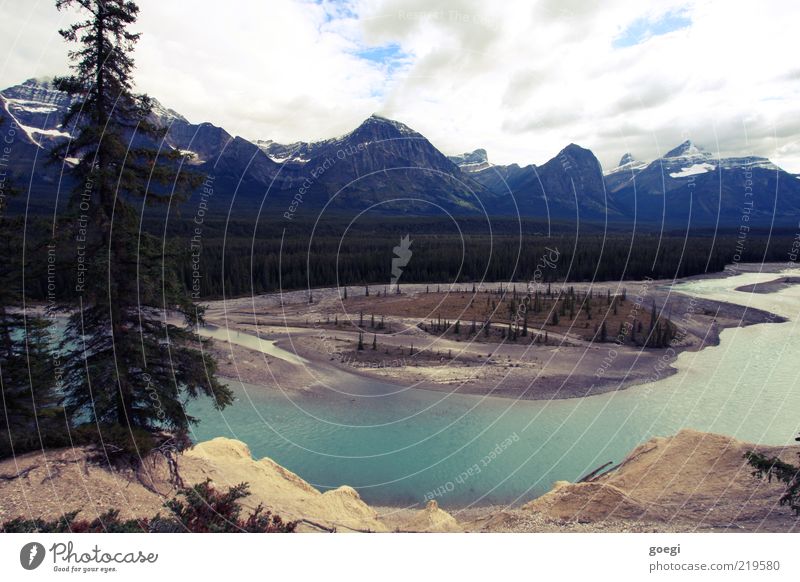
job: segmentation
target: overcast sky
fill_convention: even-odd
[[[659,156],[687,137],[714,153],[768,156],[792,172],[800,172],[800,63],[797,59],[797,24],[800,20],[800,1],[774,1],[508,0],[353,0],[312,2],[300,0],[139,0],[140,18],[134,29],[143,33],[136,52],[136,87],[196,122],[209,121],[245,138],[288,142],[326,138],[348,132],[373,112],[404,122],[425,135],[448,155],[485,147],[493,163],[544,163],[571,141],[593,150],[608,169],[628,150],[645,161]],[[58,13],[51,0],[0,0],[3,55],[0,59],[0,86],[5,87],[32,77],[65,73],[67,47],[55,31],[75,19],[73,14]]]

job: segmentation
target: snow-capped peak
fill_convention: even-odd
[[[690,158],[701,157],[705,158],[710,157],[710,154],[698,147],[690,140],[686,140],[678,146],[668,152],[663,157],[668,159],[671,158]]]
[[[459,167],[463,171],[468,172],[477,172],[493,166],[488,160],[486,149],[479,148],[471,152],[466,152],[460,155],[448,156],[448,159]]]
[[[606,175],[613,174],[619,172],[634,172],[644,168],[648,165],[647,163],[636,159],[631,153],[625,153],[621,158],[618,166],[604,173]]]
[[[311,144],[304,142],[297,142],[290,144],[281,144],[271,140],[256,140],[255,143],[274,163],[305,163],[310,161],[308,155]]]
[[[168,123],[177,120],[187,122],[186,118],[181,115],[174,110],[163,106],[157,99],[151,97],[151,114],[155,116],[157,120],[161,121],[163,123]]]
[[[407,136],[414,136],[416,137],[421,135],[403,123],[387,118],[377,114],[373,114],[363,122],[355,131],[364,128],[372,126],[380,126],[389,127],[398,132],[399,134]]]

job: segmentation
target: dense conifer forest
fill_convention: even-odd
[[[163,224],[153,220],[145,227],[164,238],[164,252],[178,255],[180,279],[196,301],[304,288],[342,285],[387,284],[391,281],[393,250],[403,236],[410,234],[412,257],[403,269],[402,283],[423,282],[528,281],[535,277],[543,281],[596,281],[676,278],[722,271],[726,265],[752,261],[786,261],[795,235],[790,231],[752,232],[745,238],[735,231],[686,233],[643,228],[635,232],[585,223],[577,233],[574,225],[495,220],[490,231],[484,221],[465,219],[458,223],[416,218],[383,218],[352,225],[345,218],[312,224],[291,224],[242,220],[205,222],[199,236],[187,220],[174,221],[164,234]],[[43,224],[27,231],[40,234],[27,238],[29,262],[26,285],[30,300],[48,300],[48,287],[55,290],[58,300],[68,299],[75,275],[68,259],[47,261],[46,235],[50,226]],[[542,258],[551,255],[557,249],[558,261],[542,265]]]

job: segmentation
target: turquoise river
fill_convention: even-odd
[[[246,441],[256,459],[267,455],[322,490],[344,484],[354,486],[365,500],[374,505],[412,505],[433,497],[449,507],[524,502],[547,491],[555,480],[573,480],[608,461],[619,462],[633,447],[655,435],[670,435],[685,427],[720,433],[757,443],[789,444],[800,429],[797,412],[800,408],[800,328],[796,324],[800,309],[800,285],[763,295],[734,291],[737,286],[776,279],[776,274],[745,273],[734,277],[699,280],[677,285],[674,289],[688,294],[764,309],[790,319],[785,323],[768,323],[722,331],[720,345],[681,354],[674,364],[679,372],[659,381],[589,398],[547,401],[529,401],[402,389],[341,371],[326,379],[335,390],[326,395],[293,393],[233,382],[239,402],[220,412],[202,400],[192,405],[189,412],[202,420],[192,431],[196,441],[225,436]],[[278,350],[266,341],[264,351]]]

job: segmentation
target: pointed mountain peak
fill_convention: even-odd
[[[19,85],[33,87],[38,87],[51,88],[54,78],[53,76],[43,76],[39,77],[33,78],[28,79]]]
[[[406,125],[402,123],[377,114],[373,114],[361,123],[354,133],[364,131],[371,131],[377,129],[382,132],[386,132],[409,136],[419,136],[420,134]]]
[[[174,110],[166,107],[155,98],[151,98],[151,113],[156,119],[158,121],[162,123],[168,123],[177,120],[188,123],[188,120],[183,116]]]
[[[637,161],[635,157],[630,153],[625,153],[621,158],[619,163],[618,166],[624,166],[632,163]]]
[[[574,143],[570,143],[558,153],[557,158],[559,159],[566,158],[570,158],[577,162],[583,163],[587,162],[600,165],[591,149],[584,148]]]
[[[594,154],[588,149],[578,145],[574,143],[570,143],[564,148],[559,152],[559,155],[565,154],[583,156],[588,154],[594,157]]]
[[[687,140],[682,143],[667,153],[664,158],[695,157],[705,157],[709,154],[698,147],[690,140]]]

